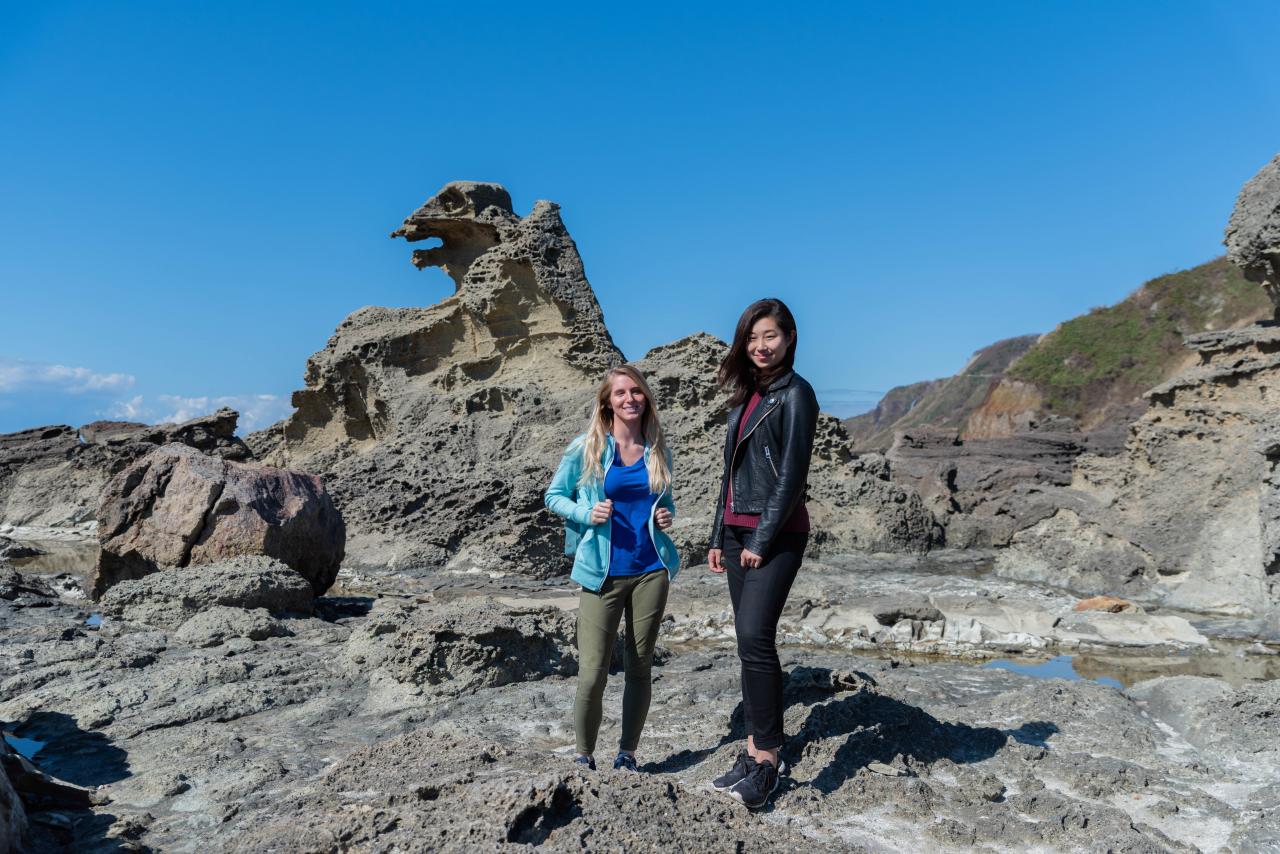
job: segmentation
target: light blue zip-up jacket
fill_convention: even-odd
[[[596,503],[606,500],[603,480],[591,480],[579,485],[583,467],[583,434],[570,443],[544,496],[546,507],[566,520],[565,554],[575,556],[571,579],[594,592],[599,592],[607,578],[611,556],[611,520],[599,525],[591,525],[590,512]],[[678,552],[671,538],[658,528],[654,520],[656,509],[665,508],[675,515],[675,507],[670,487],[659,496],[649,516],[648,529],[656,551],[672,581],[680,568]],[[607,436],[601,462],[606,474],[614,459],[615,445],[612,436]],[[647,465],[651,448],[646,444],[644,456]],[[671,458],[668,451],[667,461],[670,468]]]

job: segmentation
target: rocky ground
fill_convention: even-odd
[[[1166,614],[1074,612],[1066,594],[993,576],[981,554],[943,553],[927,557],[863,556],[810,563],[798,583],[784,619],[789,774],[771,808],[755,816],[707,786],[730,761],[741,734],[736,663],[722,580],[696,567],[679,578],[662,634],[653,706],[640,756],[644,773],[586,772],[572,766],[573,596],[563,584],[479,575],[344,575],[337,591],[310,604],[307,583],[280,564],[252,558],[121,582],[96,605],[58,597],[37,561],[0,579],[0,721],[45,772],[93,791],[100,805],[74,809],[54,802],[29,814],[35,850],[308,851],[502,850],[539,842],[553,850],[977,850],[1254,851],[1280,848],[1280,686],[1273,668],[1277,638],[1249,625]],[[1006,669],[1000,659],[1067,655],[1080,673],[1120,680],[1044,679]],[[616,737],[621,678],[610,684],[602,744]]]

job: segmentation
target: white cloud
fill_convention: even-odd
[[[86,368],[0,357],[0,393],[12,393],[20,391],[39,391],[72,394],[118,392],[131,388],[137,382],[134,376],[122,373],[103,373]]]
[[[161,394],[152,403],[139,394],[127,400],[116,401],[104,414],[111,418],[142,421],[149,423],[178,423],[212,413],[223,407],[235,408],[240,414],[237,432],[242,434],[256,431],[292,414],[293,408],[287,399],[271,394],[257,394],[218,396],[186,396]]]

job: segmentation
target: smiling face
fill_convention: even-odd
[[[794,335],[787,335],[773,317],[766,315],[757,320],[751,328],[747,343],[746,352],[753,365],[762,371],[769,371],[781,364],[794,340]]]
[[[617,419],[624,423],[638,426],[642,424],[647,405],[647,399],[640,385],[631,377],[623,373],[614,375],[611,384],[608,405]]]

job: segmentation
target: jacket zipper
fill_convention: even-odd
[[[601,481],[601,491],[604,492],[604,483],[616,457],[617,452],[615,443],[611,440],[609,447],[611,452],[609,461],[605,467],[604,472],[604,476]],[[611,566],[612,549],[610,547],[606,560],[605,580],[607,580]],[[611,525],[611,519],[606,522]],[[611,541],[611,535],[609,539]],[[601,586],[603,586],[603,580]]]
[[[771,456],[770,450],[767,444],[764,447],[764,454],[773,472],[775,479],[779,478],[778,472]]]
[[[730,485],[732,485],[732,472],[736,461],[737,451],[751,434],[758,428],[768,414],[780,407],[781,401],[779,400],[762,414],[755,425],[744,435],[739,437],[735,445],[729,468]],[[730,508],[731,512],[736,512],[731,503]],[[766,457],[767,455],[767,445],[766,447]]]

